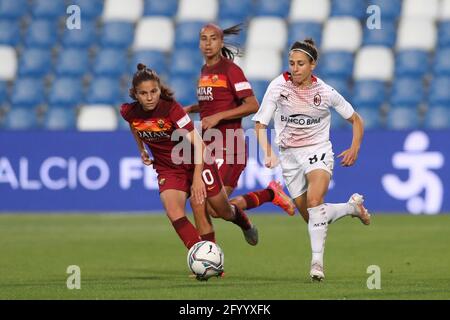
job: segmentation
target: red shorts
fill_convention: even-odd
[[[218,166],[220,176],[224,184],[222,185],[232,187],[233,189],[237,186],[240,176],[245,168],[247,161],[247,154],[242,154],[240,155],[231,155],[233,157],[233,161],[229,161],[227,162],[227,155],[221,155],[226,159],[221,159],[216,156],[216,162]]]
[[[158,174],[158,178],[159,192],[171,189],[183,191],[190,195],[192,183],[193,183],[193,175],[194,171],[177,172],[175,173],[170,171]],[[207,197],[212,197],[218,194],[222,188],[223,184],[218,171],[216,163],[210,165],[205,163],[202,174],[202,178],[205,184],[206,189]]]

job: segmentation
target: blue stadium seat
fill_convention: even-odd
[[[188,76],[198,76],[200,73],[201,67],[203,64],[203,59],[198,49],[180,49],[173,52],[170,67],[170,73],[171,77]]]
[[[202,27],[205,23],[203,22],[197,22],[190,21],[186,22],[181,22],[176,25],[175,32],[175,48],[178,49],[183,48],[198,49],[199,43],[199,34]]]
[[[116,22],[108,22],[103,25],[103,28],[100,42],[103,47],[109,47],[120,48],[124,49],[130,46],[134,38],[134,25],[131,23],[118,21]]]
[[[50,105],[61,107],[70,107],[74,108],[82,102],[83,96],[83,91],[81,79],[73,78],[66,78],[58,78],[54,81],[53,81],[49,96],[49,100],[48,101]]]
[[[32,49],[25,50],[21,56],[19,64],[18,74],[21,76],[42,77],[49,73],[52,65],[51,60],[51,52],[45,49],[35,48],[30,48]]]
[[[355,108],[366,108],[379,109],[386,99],[386,86],[384,82],[375,80],[358,80],[360,81],[355,81],[353,91],[353,103]]]
[[[251,82],[251,85],[256,98],[260,104],[262,103],[264,95],[270,83],[270,81],[262,80],[254,80],[249,82]]]
[[[45,114],[43,124],[43,128],[47,130],[72,130],[76,128],[76,110],[72,108],[67,108],[50,106]]]
[[[0,20],[0,45],[16,46],[19,42],[20,38],[20,35],[19,22],[14,20]]]
[[[56,71],[57,75],[62,76],[72,76],[76,77],[83,76],[89,69],[89,63],[88,52],[82,49],[66,49],[61,52],[59,56],[58,60],[56,64]]]
[[[433,74],[436,76],[450,76],[450,47],[446,47],[448,48],[443,48],[436,51],[433,66]]]
[[[19,78],[15,81],[12,94],[11,99],[12,104],[16,105],[20,105],[22,107],[35,107],[44,102],[44,86],[41,79],[37,78],[28,78]]]
[[[441,76],[443,77],[437,77],[433,78],[430,84],[429,91],[429,105],[450,105],[450,77]]]
[[[381,29],[374,29],[364,28],[363,42],[362,46],[375,45],[390,47],[394,47],[396,40],[396,35],[397,31],[396,26],[394,21],[389,21],[385,20],[387,21],[382,21]]]
[[[51,48],[55,44],[57,40],[57,21],[51,20],[34,19],[29,26],[25,41],[26,45],[29,47]]]
[[[197,77],[171,77],[169,85],[175,93],[175,98],[183,107],[188,105],[197,103],[197,96],[196,92],[197,86]]]
[[[420,122],[418,112],[416,109],[412,109],[407,107],[396,107],[398,108],[393,108],[388,112],[386,124],[389,129],[399,130],[408,129],[414,129],[418,127]]]
[[[315,22],[310,22],[306,21],[304,22],[297,22],[289,24],[288,35],[288,50],[295,41],[302,41],[308,38],[312,38],[319,49],[321,45],[322,35],[322,24]]]
[[[438,35],[438,43],[439,47],[443,48],[446,47],[450,47],[450,21],[443,21],[439,24]]]
[[[167,57],[165,53],[161,51],[147,50],[141,50],[133,53],[131,60],[130,68],[129,73],[134,74],[137,70],[137,63],[141,63],[145,64],[148,68],[155,70],[160,76],[167,73],[168,69],[167,67],[168,61]]]
[[[157,0],[145,0],[144,7],[144,11],[143,15],[146,16],[164,16],[171,17],[175,16],[178,10],[178,0],[163,0],[165,1]]]
[[[27,4],[28,4],[27,0],[0,0],[0,20],[7,19],[13,20],[17,20],[24,16],[25,16],[29,9]]]
[[[87,99],[87,103],[92,104],[105,104],[114,105],[120,102],[121,95],[120,94],[120,80],[115,78],[101,77],[92,79],[88,92]]]
[[[354,17],[358,19],[363,19],[366,15],[366,11],[367,5],[365,1],[357,0],[332,0],[332,4],[331,9],[330,16],[347,16]]]
[[[82,28],[84,27],[83,24],[86,18],[88,20],[97,18],[101,15],[103,8],[103,4],[104,0],[72,0],[68,3],[75,5],[79,5],[82,15]]]
[[[425,115],[424,123],[424,127],[430,129],[450,129],[450,108],[447,104],[447,106],[434,105],[436,106],[430,106]]]
[[[348,102],[352,103],[351,97],[352,99],[350,87],[348,79],[347,79],[340,77],[325,77],[327,78],[322,78],[323,81],[333,88],[345,98]]]
[[[404,50],[397,53],[395,61],[395,76],[411,76],[420,77],[424,75],[428,71],[429,67],[429,56],[427,52],[420,50]]]
[[[36,129],[40,126],[37,120],[37,116],[35,112],[30,110],[28,107],[14,106],[6,115],[3,125],[3,128],[7,130],[29,130]]]
[[[32,14],[34,18],[41,19],[55,19],[62,16],[66,13],[66,6],[64,1],[46,0],[34,0],[32,7]]]
[[[423,82],[421,78],[411,77],[402,77],[394,79],[392,86],[392,91],[390,101],[391,106],[398,106],[416,108],[419,104],[423,102],[424,98],[424,86]]]
[[[235,19],[243,21],[253,12],[253,5],[251,0],[221,0],[219,8],[219,19]]]
[[[77,48],[81,48],[85,49],[89,47],[94,44],[97,38],[97,31],[96,22],[93,20],[87,20],[87,18],[82,20],[81,29],[71,29],[65,28],[64,34],[62,38],[62,43],[64,47]]]
[[[355,110],[362,118],[364,122],[364,128],[369,130],[372,129],[376,129],[381,127],[382,126],[380,114],[380,110],[378,108],[366,107],[359,107]]]
[[[127,59],[125,51],[121,50],[107,48],[98,52],[93,64],[93,72],[95,76],[111,76],[115,77],[120,76],[127,71]]]
[[[376,5],[380,7],[381,15],[382,19],[385,20],[395,21],[400,15],[401,12],[402,0],[370,0],[367,5]]]
[[[279,0],[275,1],[271,0],[257,0],[255,4],[255,11],[254,9],[255,16],[274,16],[284,18],[288,16],[290,8],[291,0]]]
[[[322,54],[316,72],[322,77],[338,77],[349,78],[353,72],[353,68],[354,58],[353,54],[349,52],[339,51],[327,51]]]
[[[0,81],[0,106],[6,101],[7,97],[7,85],[6,81]]]

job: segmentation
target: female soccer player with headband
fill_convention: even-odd
[[[324,278],[323,259],[328,224],[348,215],[359,218],[366,225],[370,224],[370,215],[363,205],[363,197],[355,192],[346,203],[324,203],[324,199],[329,187],[334,165],[334,155],[329,136],[331,114],[329,109],[333,107],[341,116],[353,125],[353,138],[350,148],[339,154],[337,158],[342,158],[341,165],[346,167],[354,164],[357,159],[364,131],[362,119],[349,103],[334,89],[312,74],[317,64],[318,54],[312,38],[301,42],[295,42],[291,47],[289,54],[289,71],[282,74],[271,82],[265,94],[261,107],[252,120],[256,122],[255,128],[259,142],[265,155],[265,165],[271,169],[280,163],[284,179],[290,194],[302,216],[308,224],[312,253],[310,276],[314,280],[320,281]],[[267,138],[267,126],[273,117],[276,137],[275,141],[279,147],[279,159],[273,151]]]

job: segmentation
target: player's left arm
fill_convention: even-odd
[[[239,107],[216,113],[216,114],[206,117],[202,118],[202,128],[206,130],[215,127],[220,121],[225,120],[237,119],[242,118],[249,115],[257,112],[259,107],[259,103],[254,95],[250,96],[242,99],[242,103]]]
[[[199,204],[202,204],[207,196],[206,192],[206,188],[202,178],[202,174],[204,165],[204,161],[203,157],[204,151],[205,146],[203,141],[197,130],[195,128],[188,133],[187,133],[186,137],[190,143],[194,146],[194,162],[195,166],[194,170],[193,181],[191,188],[192,197],[195,202]]]
[[[346,120],[352,124],[353,130],[353,134],[352,143],[349,149],[344,151],[338,155],[338,159],[342,157],[341,165],[345,167],[353,165],[356,162],[362,141],[363,136],[364,132],[364,125],[363,120],[357,112],[353,112],[352,116]]]

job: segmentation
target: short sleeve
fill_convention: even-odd
[[[345,119],[349,119],[353,114],[354,113],[354,109],[350,103],[345,100],[345,98],[334,89],[330,87],[331,92],[330,99],[330,103],[331,107],[334,107],[337,112],[338,113]]]
[[[132,104],[124,103],[126,104],[122,104],[120,108],[120,113],[124,120],[125,120],[128,122],[130,122],[131,114],[133,107],[133,105]]]
[[[229,81],[231,85],[231,90],[235,96],[241,99],[254,95],[251,85],[248,81],[240,67],[233,63],[232,63],[228,70],[227,76]]]
[[[269,85],[264,95],[263,100],[256,114],[252,117],[252,121],[259,122],[267,126],[270,122],[273,117],[275,111],[277,106],[277,102],[275,98],[274,91],[274,87],[273,85]]]
[[[174,103],[171,108],[169,115],[170,120],[174,123],[176,128],[179,129],[185,129],[190,132],[194,129],[194,125],[189,116],[184,110],[179,103]]]

